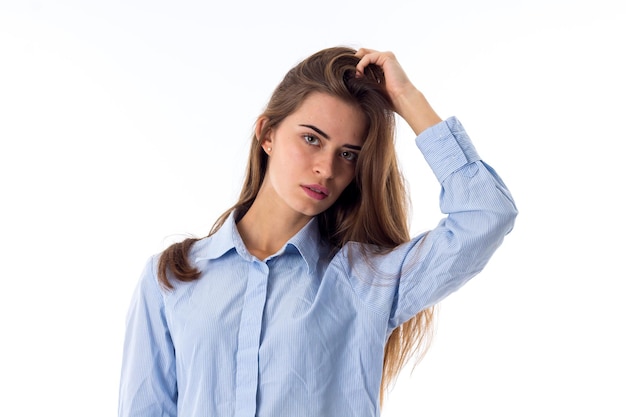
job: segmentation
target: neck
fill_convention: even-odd
[[[283,211],[279,210],[275,207],[265,204],[257,198],[248,211],[238,223],[237,227],[243,241],[248,251],[259,259],[262,260],[275,253],[283,247],[287,241],[306,225],[311,218],[303,215],[284,215]]]

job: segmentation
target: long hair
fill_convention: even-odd
[[[261,146],[261,139],[271,129],[276,127],[288,116],[298,109],[302,102],[313,92],[326,93],[358,107],[367,118],[366,135],[355,169],[355,178],[331,207],[317,216],[321,236],[337,250],[349,242],[359,242],[378,249],[378,253],[383,253],[409,240],[408,221],[408,202],[405,184],[399,169],[395,149],[395,115],[384,85],[384,74],[377,65],[368,66],[363,77],[356,78],[356,66],[359,61],[352,48],[336,47],[319,51],[301,62],[289,71],[273,93],[262,117],[267,119],[259,136],[253,135],[244,183],[237,203],[220,216],[212,227],[209,236],[217,231],[234,210],[238,221],[252,205],[261,187],[268,166],[268,158]],[[434,309],[428,308],[393,331],[386,344],[380,394],[382,402],[384,393],[410,358],[415,357],[419,360],[426,351],[432,336]],[[159,262],[158,277],[163,288],[172,289],[168,274],[181,281],[192,281],[200,277],[200,271],[191,264],[188,258],[189,249],[197,239],[191,238],[172,245],[163,252]]]

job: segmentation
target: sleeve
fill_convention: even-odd
[[[416,142],[441,185],[440,206],[442,213],[447,214],[434,229],[400,247],[391,257],[395,262],[399,278],[389,321],[390,328],[395,328],[422,310],[435,304],[459,288],[481,271],[508,233],[512,230],[517,213],[517,209],[508,189],[493,169],[481,160],[460,122],[455,118],[451,118],[425,131],[416,138]]]
[[[175,357],[174,349],[165,316],[163,294],[158,285],[154,271],[157,258],[153,257],[146,266],[133,295],[127,317],[119,397],[118,417],[160,417],[165,416],[174,417],[177,413],[177,391]]]

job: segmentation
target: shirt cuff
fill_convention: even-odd
[[[456,117],[452,117],[429,128],[416,137],[416,143],[440,183],[441,183],[451,174],[467,164],[480,160],[479,155],[462,125]]]

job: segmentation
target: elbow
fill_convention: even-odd
[[[508,234],[513,230],[518,213],[518,211],[514,204],[511,204],[507,209],[497,214],[494,227],[498,230],[500,235],[504,236]]]
[[[499,246],[502,242],[505,236],[509,234],[513,230],[518,212],[514,205],[511,206],[505,210],[500,210],[496,212],[492,212],[487,223],[488,225],[484,231],[485,235],[482,237],[487,239],[487,241],[492,241],[495,245],[495,247]]]
[[[507,210],[504,216],[504,221],[503,221],[506,231],[505,235],[511,232],[515,224],[516,219],[518,214],[519,213],[517,208],[513,202],[511,202],[510,205],[509,210]]]
[[[511,204],[509,208],[505,210],[500,210],[496,212],[492,212],[481,234],[480,231],[476,237],[481,236],[477,239],[483,243],[476,242],[479,247],[481,252],[484,251],[489,254],[485,257],[489,258],[502,243],[505,237],[513,230],[518,212],[515,206]]]
[[[485,265],[492,256],[502,244],[506,236],[513,230],[518,212],[513,204],[508,210],[492,213],[487,223],[483,225],[482,231],[478,231],[470,241],[467,248],[467,253],[475,262],[473,269],[475,273],[483,269]]]

